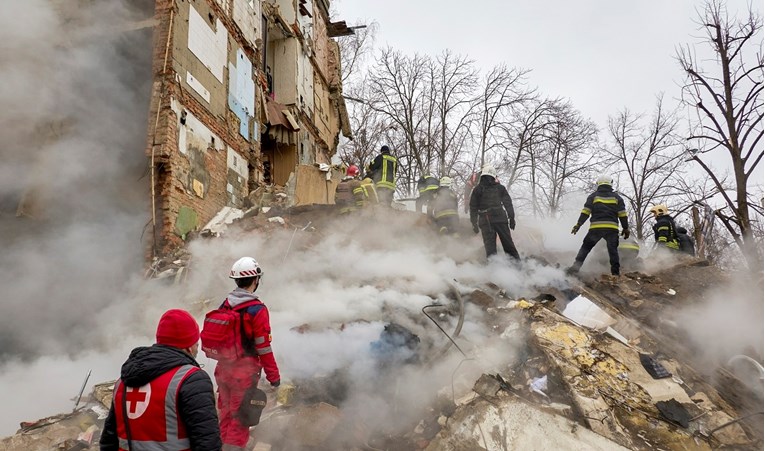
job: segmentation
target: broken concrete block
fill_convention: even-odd
[[[494,306],[495,302],[494,297],[488,294],[481,290],[475,289],[468,297],[468,301],[483,307],[489,307]]]
[[[285,220],[281,217],[279,216],[275,216],[268,219],[268,222],[273,223],[277,223],[283,225],[285,224]]]
[[[92,396],[106,408],[108,409],[111,407],[113,395],[114,386],[117,380],[94,385],[92,393]]]
[[[487,374],[482,374],[480,378],[476,382],[472,390],[482,396],[489,397],[495,397],[501,388],[499,381],[494,377]]]

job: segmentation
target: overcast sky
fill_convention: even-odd
[[[575,106],[603,128],[608,117],[626,106],[635,111],[651,111],[656,93],[663,91],[667,100],[677,99],[683,74],[674,58],[676,45],[696,41],[692,36],[702,36],[695,22],[697,15],[695,10],[703,1],[673,0],[608,1],[596,0],[481,0],[470,2],[423,0],[410,1],[402,0],[337,0],[337,18],[351,25],[372,20],[380,24],[377,40],[378,47],[388,45],[408,53],[420,52],[434,55],[446,48],[468,55],[484,69],[499,63],[531,69],[530,83],[539,87],[541,94],[571,98]],[[748,2],[741,0],[729,0],[729,8],[745,10]]]

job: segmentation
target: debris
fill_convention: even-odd
[[[296,388],[293,384],[282,382],[278,388],[276,397],[278,405],[283,405],[287,406],[291,405],[293,396],[294,396]]]
[[[640,362],[649,374],[655,379],[660,379],[670,377],[673,375],[667,371],[660,363],[648,354],[640,353]]]
[[[543,375],[545,376],[535,378],[531,381],[530,386],[530,391],[540,394],[547,398],[549,396],[544,392],[548,389],[547,384],[548,380],[547,375]]]
[[[605,331],[605,333],[611,336],[629,347],[629,343],[627,339],[618,332],[611,327],[609,325]]]
[[[202,228],[201,235],[219,237],[227,230],[228,225],[232,224],[236,220],[242,218],[244,215],[244,211],[237,208],[225,206]]]
[[[90,370],[89,370],[84,380],[80,390],[76,399],[75,404],[72,411],[76,411],[82,397],[82,395],[86,387],[88,381],[92,373],[92,369]]]
[[[676,295],[676,291],[675,290],[670,288],[670,289],[667,290],[667,294],[672,295],[672,296]]]
[[[480,378],[476,382],[472,390],[480,395],[491,398],[496,396],[500,389],[500,382],[495,378],[487,374],[482,374]]]
[[[588,299],[580,295],[570,302],[566,307],[562,313],[565,317],[583,326],[595,329],[603,329],[616,323],[616,320],[610,316],[598,306]]]
[[[688,428],[690,421],[692,417],[688,412],[683,405],[673,398],[668,401],[660,401],[655,404],[661,414],[666,420],[679,425],[684,428]]]
[[[273,216],[275,217],[268,218],[268,222],[271,223],[278,223],[282,225],[285,225],[285,221],[282,217],[278,216]]]
[[[476,289],[468,296],[468,300],[473,303],[483,307],[492,307],[495,303],[495,299],[490,295],[481,290]]]

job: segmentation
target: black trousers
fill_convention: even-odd
[[[620,275],[620,265],[618,248],[619,242],[619,231],[615,229],[592,229],[591,227],[585,236],[581,247],[576,257],[576,265],[581,267],[587,256],[596,244],[603,238],[606,242],[611,268],[611,275]]]
[[[515,259],[520,260],[520,257],[512,239],[508,223],[504,222],[502,223],[484,223],[479,225],[480,230],[481,230],[487,257],[498,253],[497,252],[496,238],[499,236],[500,241],[505,252]]]
[[[387,188],[378,186],[376,189],[379,202],[379,204],[385,206],[390,207],[392,203],[394,195],[394,190]]]

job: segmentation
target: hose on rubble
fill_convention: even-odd
[[[443,305],[437,303],[424,306],[422,309],[423,314],[428,317],[449,340],[451,342],[435,354],[431,362],[443,355],[451,347],[452,343],[464,357],[467,357],[466,353],[458,346],[454,339],[458,337],[464,324],[464,300],[455,286],[451,283],[448,283],[452,292],[457,297],[459,308],[459,317],[458,322],[452,335],[449,335],[438,323],[435,319],[428,314],[426,310],[435,307],[443,307]]]

